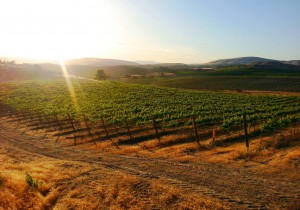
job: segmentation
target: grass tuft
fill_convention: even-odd
[[[28,185],[33,188],[37,189],[39,187],[40,183],[38,180],[33,179],[31,175],[29,173],[25,172],[25,180]]]

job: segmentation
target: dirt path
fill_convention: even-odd
[[[269,177],[254,173],[244,168],[238,169],[230,168],[223,165],[207,163],[204,160],[195,164],[184,164],[161,159],[154,159],[107,154],[96,150],[88,150],[80,148],[80,146],[64,146],[47,137],[43,141],[39,135],[34,136],[26,134],[23,129],[16,129],[3,123],[0,126],[0,138],[2,147],[8,150],[19,151],[30,156],[40,156],[54,159],[74,161],[87,164],[93,168],[93,169],[81,175],[84,179],[80,182],[83,186],[89,180],[95,180],[95,177],[100,177],[105,175],[102,168],[114,171],[118,171],[139,177],[147,181],[159,179],[163,180],[166,184],[180,189],[187,193],[196,193],[205,196],[213,197],[229,208],[240,209],[286,209],[296,199],[300,198],[300,181],[285,180],[279,177]],[[148,199],[147,190],[142,186],[140,186],[140,197],[149,207],[149,209],[159,209],[154,202]],[[60,184],[62,187],[61,194],[70,189],[71,185],[74,180],[65,180],[65,182]]]

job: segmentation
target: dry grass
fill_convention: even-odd
[[[226,135],[220,136],[216,145],[212,145],[209,136],[205,139],[201,139],[201,144],[197,145],[195,142],[195,137],[191,134],[171,134],[166,136],[162,136],[160,141],[153,139],[142,141],[139,143],[131,143],[128,136],[118,136],[109,140],[98,141],[96,147],[93,142],[85,143],[75,147],[90,149],[115,154],[116,154],[151,157],[152,158],[166,158],[177,161],[184,162],[196,162],[200,160],[204,160],[215,163],[230,164],[234,165],[238,167],[251,162],[256,162],[262,164],[269,164],[278,162],[278,166],[284,164],[281,160],[282,158],[282,154],[287,155],[291,151],[299,145],[300,132],[295,136],[289,136],[285,134],[290,132],[287,128],[285,133],[283,130],[284,136],[276,135],[269,137],[260,138],[250,139],[250,151],[248,154],[246,151],[245,145],[240,138],[236,141],[230,142],[230,140],[225,144],[222,143],[222,139],[226,137]],[[68,140],[72,146],[73,140]],[[282,168],[276,166],[280,170]],[[261,168],[258,163],[258,168]],[[149,131],[145,131],[146,134]]]
[[[95,165],[90,165],[83,163],[64,160],[60,160],[34,155],[11,149],[0,149],[0,157],[1,161],[0,170],[0,209],[47,209],[51,208],[59,210],[65,209],[150,209],[149,204],[164,209],[222,209],[222,205],[195,194],[188,194],[175,188],[160,180],[150,181],[146,179],[127,174],[113,169],[101,168],[95,169]],[[26,171],[38,184],[37,188],[30,186],[26,181],[25,175]]]
[[[151,183],[151,188],[156,191],[153,197],[153,198],[156,203],[160,203],[162,208],[165,209],[180,209],[184,210],[195,209],[226,209],[224,206],[214,199],[193,193],[184,191],[174,187],[175,186],[170,186],[166,184],[163,180],[156,180]]]
[[[66,192],[66,196],[62,197],[59,203],[55,207],[55,209],[120,209],[129,209],[137,207],[143,208],[143,204],[141,204],[138,198],[133,196],[134,187],[140,182],[138,178],[124,174],[118,172],[114,173],[104,170],[103,169],[103,173],[106,177],[91,179],[83,184],[75,186]],[[84,181],[86,178],[82,177],[82,181]]]
[[[140,143],[137,145],[122,145],[118,148],[107,144],[104,150],[110,153],[119,154],[150,157],[153,158],[167,158],[178,162],[191,163],[205,160],[205,161],[213,163],[229,164],[234,167],[240,167],[245,166],[250,168],[255,171],[263,173],[285,173],[282,171],[289,171],[289,174],[283,174],[289,177],[299,177],[299,173],[297,176],[297,169],[299,168],[300,162],[299,146],[300,134],[292,135],[290,129],[282,130],[282,135],[279,134],[271,136],[252,138],[250,140],[250,152],[246,151],[245,142],[239,142],[234,143],[224,146],[214,146],[210,144],[210,139],[202,140],[200,145],[197,145],[193,139],[194,137],[183,134],[177,134],[165,136],[162,137],[160,142],[156,139],[150,140]],[[193,141],[187,141],[186,138],[191,138]]]
[[[209,138],[201,141],[200,145],[197,145],[194,140],[194,137],[186,134],[174,134],[161,137],[160,143],[157,139],[148,140],[139,144],[127,145],[120,145],[116,146],[117,143],[111,143],[119,141],[113,140],[99,143],[97,147],[98,148],[105,152],[116,154],[143,156],[155,158],[169,158],[178,161],[187,161],[196,162],[197,160],[205,158],[208,162],[231,163],[234,161],[251,161],[256,159],[269,158],[276,158],[276,154],[284,150],[288,151],[299,145],[300,133],[296,134],[298,135],[293,136],[285,134],[282,136],[278,135],[269,137],[264,137],[263,140],[259,137],[254,139],[250,139],[250,152],[246,153],[245,143],[235,143],[224,146],[213,146],[211,143]]]
[[[149,200],[163,209],[223,209],[222,205],[209,198],[183,191],[167,184],[162,180],[149,181],[111,169],[99,167],[98,171],[93,172],[95,166],[82,163],[48,158],[29,154],[13,149],[7,149],[0,143],[0,158],[1,162],[0,169],[0,209],[46,209],[50,207],[58,209],[147,209],[147,202],[143,199]],[[284,176],[299,179],[300,159],[300,148],[299,144],[300,134],[282,137],[278,136],[253,139],[250,140],[250,153],[246,152],[244,143],[235,143],[225,147],[213,147],[208,140],[198,145],[193,141],[185,141],[192,136],[181,134],[162,136],[160,143],[155,139],[132,145],[117,144],[119,140],[115,139],[110,141],[98,142],[96,147],[93,142],[75,146],[79,148],[118,154],[135,155],[156,158],[162,157],[181,162],[191,162],[205,161],[215,163],[230,164],[235,167],[241,167],[250,163],[253,170],[265,173],[280,173]],[[30,187],[25,181],[25,172],[29,173],[39,184],[37,188]]]
[[[103,203],[105,206],[109,206],[113,208],[114,209],[130,209],[135,207],[139,207],[142,209],[144,205],[140,202],[139,198],[135,196],[134,195],[135,188],[141,181],[139,178],[118,172],[117,171],[116,177],[111,177],[107,180],[108,184],[109,185],[101,185],[97,187],[97,191],[99,194],[103,199]]]
[[[287,132],[283,133],[281,133],[276,136],[272,137],[274,138],[269,138],[265,140],[260,142],[260,148],[258,148],[262,150],[265,149],[269,149],[271,148],[276,149],[283,149],[288,147],[297,145],[297,141],[299,144],[300,140],[300,133],[294,134],[290,134]]]
[[[21,151],[17,151],[1,149],[0,154],[1,163],[0,168],[1,173],[0,176],[1,181],[0,190],[0,209],[46,209],[55,204],[55,203],[59,196],[59,189],[58,183],[62,181],[80,175],[80,170],[69,170],[65,167],[66,161],[57,160],[36,156],[24,153]],[[27,172],[37,184],[37,186],[30,185],[26,179],[26,174]]]
[[[0,189],[0,208],[7,209],[43,209],[48,208],[55,199],[57,195],[55,190],[50,189],[52,187],[51,183],[47,183],[45,177],[37,174],[37,172],[33,172],[32,175],[41,178],[39,186],[35,188],[30,186],[26,183],[24,170],[28,168],[23,164],[19,167],[14,167],[10,164],[1,164],[1,175],[0,175],[2,182]]]

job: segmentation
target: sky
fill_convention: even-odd
[[[0,13],[0,57],[28,58],[48,60],[56,60],[86,57],[112,58],[133,61],[137,60],[163,62],[202,63],[218,59],[249,56],[255,56],[283,60],[293,60],[300,59],[300,0],[25,0],[1,0]]]

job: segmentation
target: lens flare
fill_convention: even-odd
[[[79,115],[80,115],[80,109],[76,95],[71,79],[71,75],[68,74],[68,71],[64,62],[64,60],[59,60],[59,61],[63,74],[64,77],[67,85],[68,91],[69,91],[72,102],[75,108],[76,113]]]

